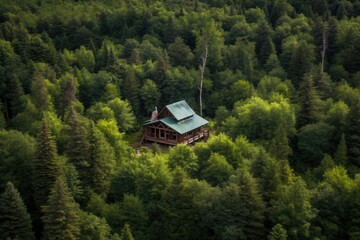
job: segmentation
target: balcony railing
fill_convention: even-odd
[[[189,144],[190,144],[198,140],[203,138],[207,138],[209,135],[209,130],[203,129],[194,136],[187,138],[185,138],[182,142],[182,143]]]

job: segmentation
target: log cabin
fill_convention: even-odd
[[[202,127],[210,122],[195,113],[187,103],[185,100],[184,100],[167,105],[159,113],[156,108],[152,113],[151,118],[144,123],[145,131],[141,143],[147,143],[151,142],[169,145],[176,145],[180,143],[190,144],[203,138],[207,138],[210,132]]]

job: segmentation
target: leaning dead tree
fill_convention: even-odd
[[[321,59],[321,72],[325,71],[324,70],[324,68],[325,56],[328,45],[327,40],[327,27],[328,29],[327,23],[324,23],[322,35],[322,42]]]
[[[199,66],[201,76],[200,77],[199,94],[199,98],[200,112],[200,116],[202,116],[203,106],[202,99],[203,85],[204,77],[204,73],[207,61],[208,53],[208,46],[206,41],[204,44],[204,51],[202,55],[201,56],[201,61],[202,61],[200,65]]]

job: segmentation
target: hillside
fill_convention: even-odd
[[[172,239],[230,239],[353,239],[360,239],[360,0],[153,0],[17,0],[2,0],[0,6],[0,239],[147,239],[151,240]],[[149,119],[155,107],[159,109],[184,99],[195,112],[209,121],[210,138],[191,145],[180,144],[169,148],[155,144],[138,148],[143,130],[142,124]]]

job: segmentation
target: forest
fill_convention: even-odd
[[[0,239],[23,240],[91,240],[160,240],[164,239],[209,240],[262,239],[275,240],[310,240],[360,239],[360,0],[38,0],[1,0],[0,7]],[[145,121],[149,119],[155,106],[159,108],[184,99],[194,110],[208,120],[209,139],[190,145],[180,144],[166,149],[160,145],[139,146]]]

